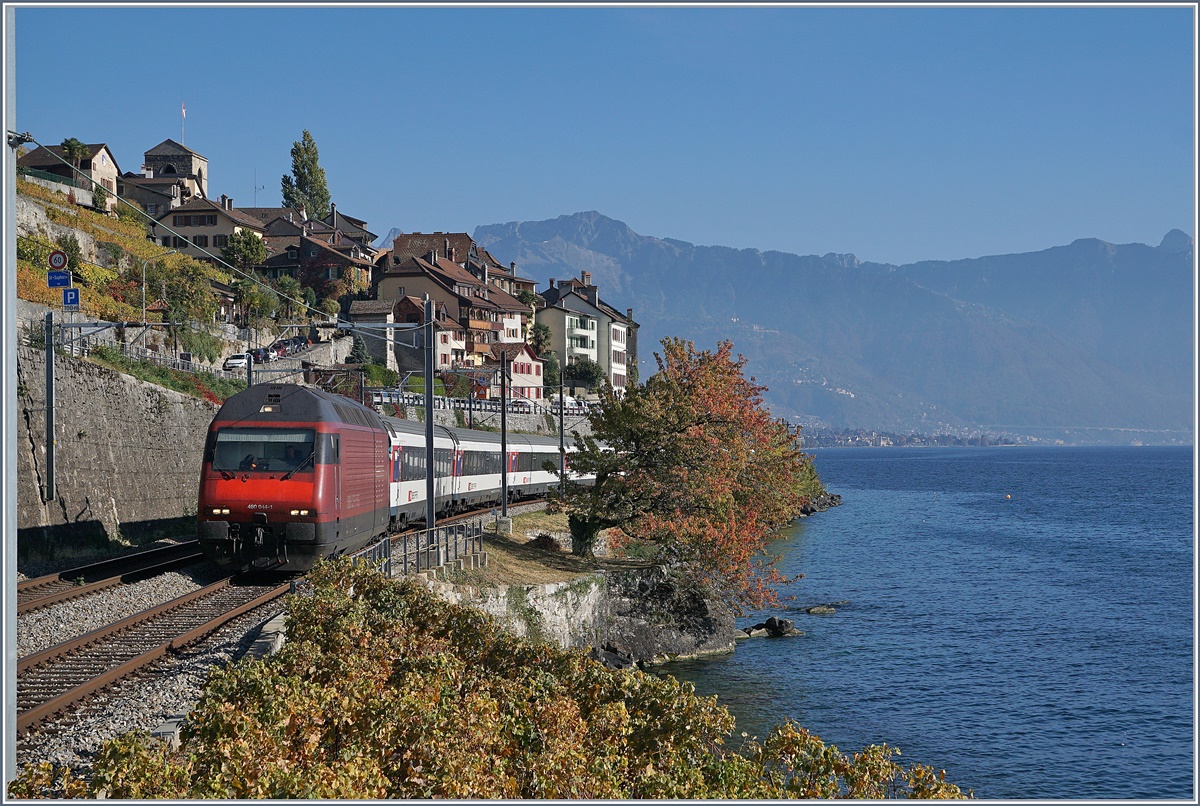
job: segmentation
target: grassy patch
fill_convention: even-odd
[[[221,378],[208,373],[193,374],[172,369],[155,363],[130,359],[113,347],[101,346],[92,349],[89,358],[92,362],[171,390],[207,400],[218,405],[232,395],[246,388],[244,381]]]

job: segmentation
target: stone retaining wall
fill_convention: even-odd
[[[43,501],[47,469],[45,352],[25,346],[17,347],[17,430],[18,544],[20,557],[45,559],[88,555],[154,539],[164,531],[178,531],[182,522],[195,515],[204,435],[217,409],[216,405],[150,384],[82,360],[59,356],[55,362],[55,495],[50,501]]]

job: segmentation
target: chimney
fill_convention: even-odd
[[[584,286],[591,286],[591,273],[586,271],[581,271],[581,281]]]
[[[510,270],[515,277],[516,271],[516,266],[515,262],[510,262]]]
[[[458,263],[458,257],[457,246],[450,248],[451,262]]]
[[[633,320],[633,309],[631,308],[627,308],[627,318],[632,324]]]
[[[450,243],[448,238],[444,238],[444,248],[443,255],[449,258],[450,256]]]
[[[220,205],[222,210],[228,209],[227,202],[227,197],[224,193],[220,197]]]
[[[144,178],[149,179],[154,178],[154,172],[152,167],[148,165],[144,165],[143,170]]]
[[[331,202],[330,206],[331,208],[330,216],[332,224],[336,226],[336,203]]]
[[[549,287],[552,289],[556,288],[556,278],[549,278]]]

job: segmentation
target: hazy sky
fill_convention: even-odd
[[[280,205],[280,178],[291,170],[290,148],[307,128],[316,140],[334,202],[347,214],[367,220],[372,231],[472,231],[480,225],[598,210],[643,234],[705,244],[815,254],[852,252],[863,260],[899,263],[1038,250],[1085,237],[1156,245],[1171,227],[1195,234],[1195,24],[1193,7],[770,7],[431,8],[409,7],[105,7],[16,8],[16,128],[49,145],[70,137],[108,143],[123,171],[139,171],[143,152],[169,137],[209,159],[211,196],[228,195],[240,206]]]

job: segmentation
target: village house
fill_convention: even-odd
[[[40,146],[19,157],[17,161],[18,170],[30,177],[55,182],[93,192],[93,181],[103,187],[109,196],[104,206],[110,210],[116,203],[115,198],[118,194],[117,183],[121,173],[114,156],[106,144],[95,144],[86,144],[87,152],[78,165],[80,176],[73,168],[73,161],[67,157],[62,146]]]
[[[597,362],[603,369],[616,394],[623,394],[630,377],[630,368],[637,365],[637,326],[631,308],[623,315],[600,299],[590,272],[582,271],[579,280],[569,279],[559,285],[553,277],[549,281],[550,288],[540,294],[546,306],[538,309],[535,316],[537,322],[548,326],[553,334],[551,348],[563,358],[563,365],[585,358]]]
[[[246,230],[261,238],[265,230],[258,221],[233,207],[232,199],[222,195],[218,202],[199,197],[157,216],[158,225],[153,226],[154,237],[162,246],[175,249],[181,253],[202,261],[215,264],[221,259],[221,250],[228,245],[229,237],[239,231]]]
[[[534,353],[528,344],[495,344],[492,348],[492,361],[499,365],[503,357],[507,359],[509,370],[508,395],[509,399],[522,399],[537,402],[544,400],[543,387],[543,362]],[[499,397],[498,388],[493,396]]]
[[[464,362],[474,365],[482,364],[491,354],[491,344],[523,342],[523,320],[528,317],[529,307],[492,285],[484,282],[456,263],[431,253],[424,258],[410,257],[403,263],[391,265],[377,277],[373,296],[378,299],[396,299],[406,296],[422,298],[426,295],[447,307],[451,317],[458,322],[466,335]]]

